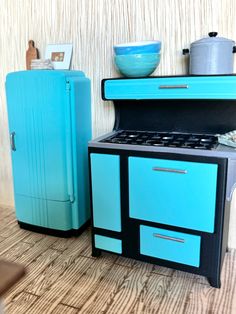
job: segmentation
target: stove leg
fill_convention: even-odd
[[[221,287],[221,283],[220,278],[216,277],[208,277],[208,280],[211,286],[215,288],[219,288]]]
[[[92,250],[92,257],[100,257],[101,255],[101,250],[97,249],[93,247]]]

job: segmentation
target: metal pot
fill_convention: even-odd
[[[200,39],[200,40],[194,42],[190,45],[190,49],[183,49],[183,55],[190,54],[189,67],[189,74],[198,75],[226,74],[233,74],[233,55],[236,51],[235,41],[226,38],[220,37],[216,37],[218,33],[216,32],[209,32],[209,37]]]

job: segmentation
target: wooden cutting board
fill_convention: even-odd
[[[25,272],[25,268],[22,265],[6,261],[2,260],[0,260],[0,296],[13,286],[20,278],[24,276]]]
[[[39,58],[39,54],[38,50],[35,46],[35,44],[33,40],[29,40],[28,44],[29,46],[27,51],[26,52],[26,68],[27,70],[31,70],[31,62],[33,59],[37,59]]]

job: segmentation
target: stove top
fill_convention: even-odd
[[[218,144],[218,139],[215,135],[198,134],[194,134],[171,132],[164,132],[130,131],[122,130],[100,141],[104,143],[122,144],[150,146],[169,147],[175,147],[196,149],[207,150],[211,150],[215,148]]]

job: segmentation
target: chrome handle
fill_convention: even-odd
[[[155,171],[159,171],[168,172],[182,174],[187,174],[187,170],[178,169],[166,168],[157,167],[153,167],[152,170]]]
[[[11,132],[10,135],[10,143],[12,151],[16,151],[15,140],[15,132]]]
[[[180,238],[170,237],[165,235],[153,233],[154,238],[155,237],[164,239],[177,242],[184,243],[185,241],[185,240]]]
[[[159,89],[186,89],[190,87],[186,84],[182,84],[184,85],[161,85],[160,84]]]

